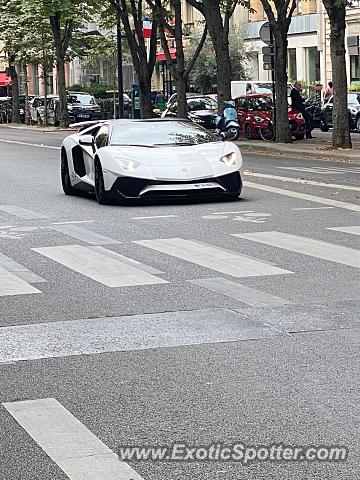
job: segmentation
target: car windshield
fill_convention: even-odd
[[[153,122],[134,122],[115,124],[112,129],[111,145],[155,146],[168,145],[195,145],[212,142],[220,141],[219,136],[206,130],[199,126],[190,122],[180,121],[165,121]]]
[[[359,105],[360,103],[360,92],[358,93],[348,93],[348,104],[351,105]]]
[[[187,102],[189,111],[211,110],[216,110],[217,108],[217,101],[209,97],[205,97],[207,98],[199,98],[189,99]]]
[[[270,83],[256,83],[256,92],[259,93],[272,93],[272,84]],[[290,84],[287,84],[287,95],[289,98],[292,88]]]
[[[67,98],[67,102],[70,104],[74,104],[91,105],[95,105],[95,102],[94,97],[88,94],[76,94],[73,95],[69,94]]]
[[[260,97],[256,98],[249,98],[248,101],[248,110],[251,111],[271,111],[272,109],[272,97]]]

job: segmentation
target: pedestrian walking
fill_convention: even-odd
[[[324,103],[327,103],[332,96],[333,96],[334,92],[333,84],[332,81],[329,81],[327,86],[324,92],[323,99]]]

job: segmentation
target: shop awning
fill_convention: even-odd
[[[159,62],[164,62],[166,61],[166,57],[164,51],[159,51],[156,55],[156,61]],[[171,59],[174,60],[176,59],[176,48],[169,48]]]
[[[11,78],[6,75],[6,72],[0,72],[0,86],[8,86],[12,84],[11,79]]]

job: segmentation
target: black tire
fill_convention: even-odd
[[[295,135],[295,139],[298,140],[303,140],[305,135],[304,133],[300,134]]]
[[[62,186],[63,190],[66,195],[74,195],[77,193],[75,188],[71,185],[71,181],[69,172],[68,161],[67,156],[65,150],[62,150],[61,155],[61,178]]]
[[[245,138],[251,140],[253,137],[250,126],[249,124],[246,124],[245,129]]]
[[[108,197],[105,188],[103,174],[101,164],[98,158],[96,158],[95,161],[95,194],[97,202],[102,205],[105,205],[109,203]]]
[[[322,121],[320,124],[320,130],[323,132],[327,132],[329,131],[329,127],[325,124]]]
[[[231,134],[230,140],[234,141],[238,139],[240,133],[240,129],[235,127],[231,127],[233,128],[229,128],[228,133]]]
[[[269,123],[268,128],[263,127],[259,127],[259,131],[261,139],[265,141],[271,141],[275,139],[275,132],[273,124],[270,120]]]

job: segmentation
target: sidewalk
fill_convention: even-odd
[[[315,129],[314,134],[316,138],[307,140],[295,141],[291,144],[278,144],[274,142],[266,142],[259,140],[249,140],[241,138],[236,142],[242,152],[251,153],[260,153],[296,157],[305,159],[307,158],[321,160],[332,160],[341,162],[356,163],[360,163],[360,134],[354,133],[351,135],[353,144],[353,150],[331,150],[332,141],[330,132],[325,133]]]
[[[58,132],[70,132],[74,131],[74,129],[68,128],[64,128],[49,126],[46,127],[42,126],[37,126],[33,125],[33,126],[22,124],[0,123],[0,128],[18,130],[24,130],[40,132],[45,132],[49,133]]]

